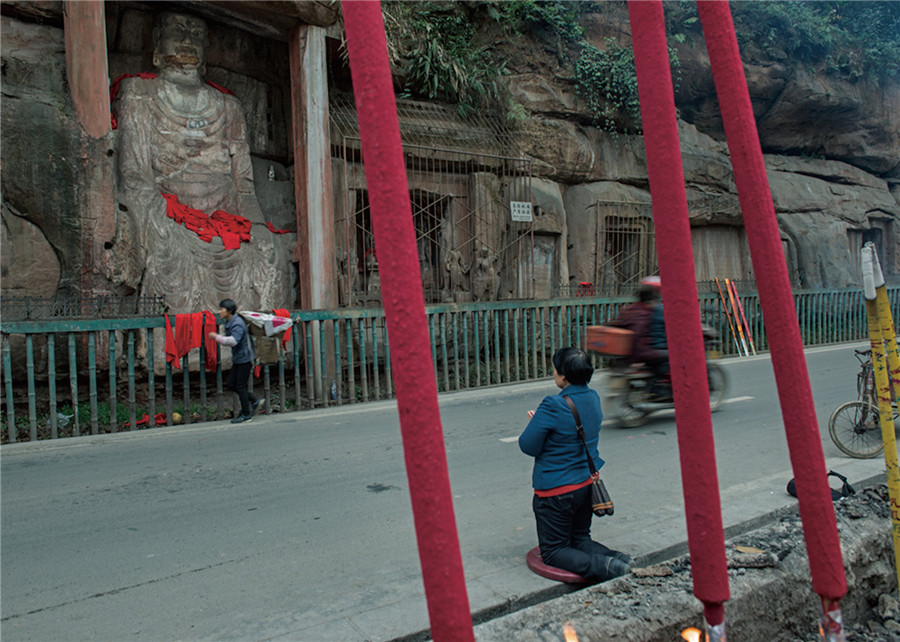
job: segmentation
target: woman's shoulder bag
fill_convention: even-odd
[[[591,491],[592,506],[593,512],[596,516],[600,517],[614,514],[614,503],[605,487],[605,485],[594,465],[593,460],[587,447],[583,428],[578,411],[574,403],[569,396],[563,395],[575,418],[576,428],[585,450],[592,480]]]

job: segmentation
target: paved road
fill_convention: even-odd
[[[225,422],[47,443],[5,445],[0,453],[2,512],[0,632],[4,640],[294,640],[305,642],[388,640],[425,629],[428,625],[396,412],[391,402],[265,417],[235,427]],[[441,407],[470,605],[477,612],[563,590],[563,586],[533,575],[524,564],[524,553],[536,544],[530,501],[530,459],[520,453],[515,442],[530,409],[554,389],[551,380],[441,396]],[[731,398],[713,418],[725,526],[737,525],[794,502],[783,490],[792,476],[769,358],[763,356],[723,361],[731,380]],[[639,430],[605,429],[600,437],[605,479],[616,501],[616,516],[595,523],[595,537],[638,558],[684,543],[686,539],[674,418],[661,415]],[[841,455],[828,439],[826,421],[833,407],[855,396],[856,363],[851,344],[810,350],[807,355],[828,465],[857,481],[883,472],[883,460],[852,460]]]

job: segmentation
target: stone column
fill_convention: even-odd
[[[64,31],[67,79],[76,115],[83,131],[80,136],[80,156],[78,164],[78,181],[84,194],[79,206],[83,251],[80,290],[86,296],[107,293],[110,272],[108,251],[104,250],[104,242],[112,239],[115,232],[114,169],[112,158],[109,89],[104,1],[99,0],[67,0],[64,5]]]
[[[292,256],[298,264],[301,309],[323,309],[336,308],[338,304],[338,290],[335,251],[334,214],[328,110],[327,74],[325,54],[325,29],[310,25],[301,25],[291,30],[289,46],[291,83],[295,194],[297,221],[297,242]],[[325,377],[321,377],[319,322],[314,322],[312,329],[312,352],[314,379],[314,397],[318,403],[327,403],[331,383],[335,378],[334,355],[330,350],[326,356]],[[324,341],[329,350],[333,346],[331,322],[324,328]]]
[[[334,230],[334,210],[330,153],[327,81],[325,53],[325,29],[304,24],[291,31],[290,51],[295,188],[298,240],[294,250],[294,258],[299,264],[301,308],[306,309],[334,308],[338,304],[335,261]]]

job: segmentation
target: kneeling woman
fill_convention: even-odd
[[[553,356],[554,379],[561,392],[545,398],[536,411],[529,411],[530,421],[518,441],[521,451],[535,458],[533,473],[533,505],[542,560],[548,565],[575,573],[589,580],[604,581],[628,573],[633,560],[629,556],[593,541],[590,536],[592,514],[591,497],[591,476],[584,445],[578,435],[574,416],[565,398],[569,397],[575,405],[582,421],[587,449],[598,470],[604,463],[597,451],[602,418],[600,399],[596,392],[588,387],[594,369],[587,354],[575,347],[559,349]]]

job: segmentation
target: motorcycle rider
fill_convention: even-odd
[[[631,363],[644,363],[653,371],[650,393],[661,401],[671,398],[671,384],[665,385],[661,382],[666,379],[669,372],[669,364],[660,279],[657,275],[641,279],[636,292],[637,300],[625,306],[618,318],[609,324],[635,332],[629,359]]]

